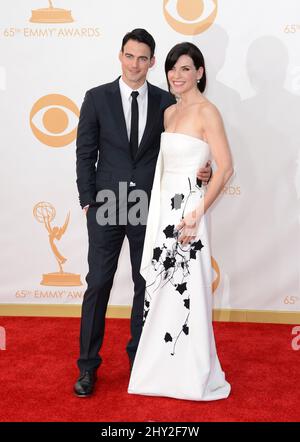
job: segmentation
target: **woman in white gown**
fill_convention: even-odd
[[[128,389],[128,393],[196,400],[214,400],[229,397],[230,387],[221,368],[216,349],[212,325],[212,277],[210,248],[205,213],[219,195],[233,172],[230,152],[221,117],[216,107],[203,96],[206,80],[204,59],[200,50],[192,43],[181,43],[172,48],[167,57],[165,67],[170,91],[179,98],[178,102],[167,109],[164,117],[165,131],[162,135],[160,152],[157,163],[149,210],[141,269],[146,285],[143,330],[132,370]],[[205,165],[211,155],[215,162],[216,169],[206,191],[196,177],[198,168]]]

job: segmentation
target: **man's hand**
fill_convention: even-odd
[[[206,162],[206,166],[199,169],[197,173],[197,178],[202,181],[203,185],[207,185],[209,180],[210,180],[212,174],[211,161]]]

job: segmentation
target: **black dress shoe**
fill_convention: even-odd
[[[88,397],[92,395],[97,378],[97,369],[90,369],[92,370],[87,370],[80,373],[80,376],[74,386],[74,393],[79,397]]]

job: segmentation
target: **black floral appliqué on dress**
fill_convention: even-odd
[[[168,247],[165,242],[160,246],[156,246],[153,251],[152,265],[156,273],[156,278],[151,284],[146,286],[144,309],[144,321],[146,320],[151,304],[151,296],[149,292],[149,287],[155,285],[157,290],[166,284],[172,284],[175,296],[180,296],[182,300],[182,308],[186,310],[186,318],[180,329],[173,335],[167,330],[162,338],[167,343],[172,343],[171,355],[175,356],[176,345],[180,337],[189,334],[189,325],[188,325],[190,306],[190,300],[188,282],[190,271],[190,266],[191,260],[195,260],[203,245],[200,239],[183,246],[179,241],[180,232],[176,230],[175,225],[167,225],[163,230],[166,240],[173,239],[173,241],[168,241]],[[175,194],[170,201],[172,210],[182,210],[181,215],[182,220],[185,215],[185,210],[190,196],[198,190],[192,190],[190,179],[188,177],[189,185],[189,192],[187,196],[180,194]],[[194,188],[200,189],[201,183],[197,182]],[[175,275],[177,282],[179,278],[181,283],[175,282]]]

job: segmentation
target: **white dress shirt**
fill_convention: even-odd
[[[139,109],[139,145],[140,143],[145,129],[147,117],[148,99],[148,88],[146,80],[143,85],[139,89],[135,89],[139,94],[137,98],[138,105]],[[121,77],[119,81],[120,90],[123,108],[127,131],[128,136],[128,140],[130,139],[131,117],[131,105],[132,99],[131,94],[133,90],[125,83]]]

